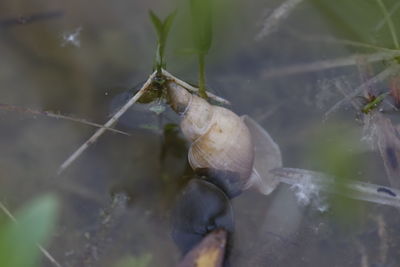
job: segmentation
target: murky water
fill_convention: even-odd
[[[175,266],[181,257],[170,236],[170,210],[177,195],[191,174],[186,157],[187,144],[179,132],[172,130],[163,136],[162,127],[168,123],[175,123],[180,119],[169,110],[159,117],[137,106],[131,113],[137,123],[127,127],[128,114],[117,127],[132,134],[128,136],[108,132],[93,145],[61,176],[55,175],[60,164],[94,132],[94,128],[76,123],[0,109],[0,199],[14,211],[24,203],[45,192],[55,192],[62,203],[57,228],[48,249],[63,266],[114,266],[126,259],[148,262],[148,266]],[[151,71],[155,46],[155,35],[147,15],[150,7],[164,16],[177,5],[174,1],[48,1],[32,2],[4,0],[0,5],[0,103],[41,110],[50,110],[100,123],[108,119],[112,99],[121,92],[146,80]],[[306,33],[332,35],[332,30],[318,10],[304,2],[281,25],[278,31],[260,40],[255,40],[266,16],[280,1],[248,1],[234,9],[227,8],[228,17],[234,18],[215,31],[214,48],[208,61],[207,72],[208,85],[217,94],[231,101],[233,110],[239,114],[248,114],[266,128],[281,148],[285,166],[312,169],[319,168],[308,156],[322,129],[331,127],[354,134],[354,156],[365,163],[355,169],[353,179],[388,185],[383,163],[377,152],[358,148],[367,144],[361,142],[362,128],[350,106],[344,106],[325,120],[324,113],[342,96],[334,86],[336,80],[343,79],[355,88],[360,82],[357,67],[351,66],[291,75],[271,76],[270,71],[289,65],[350,56],[351,52],[339,44],[306,41],[298,36]],[[322,213],[313,206],[299,206],[290,188],[282,185],[268,197],[249,191],[233,200],[236,228],[231,256],[232,266],[396,266],[399,262],[400,215],[394,208],[367,203],[345,202],[358,207],[351,219],[339,220],[340,212],[332,208]],[[180,50],[191,37],[182,35],[177,30],[172,32],[167,56],[168,70],[183,80],[195,83],[197,75],[195,57]],[[24,24],[1,26],[1,20],[56,11],[58,15]],[[52,266],[44,258],[42,266]],[[120,193],[126,194],[128,199],[121,197]]]

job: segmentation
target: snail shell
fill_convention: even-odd
[[[219,186],[232,198],[251,186],[253,186],[264,194],[269,194],[276,186],[278,182],[272,181],[265,182],[261,177],[261,174],[254,168],[255,148],[252,135],[248,127],[244,121],[245,117],[240,117],[233,112],[226,108],[212,105],[205,100],[197,96],[190,93],[185,89],[174,82],[168,82],[168,90],[169,102],[172,108],[179,114],[183,116],[181,123],[181,129],[185,137],[192,143],[189,150],[188,157],[191,167],[196,171],[200,170],[200,174],[204,174],[210,181]],[[246,119],[251,123],[255,121]],[[262,167],[263,163],[256,166]],[[257,127],[250,127],[256,130]],[[253,134],[256,138],[258,134]],[[280,153],[279,151],[279,163],[280,161]]]

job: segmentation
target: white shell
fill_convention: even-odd
[[[208,168],[225,171],[230,171],[239,174],[241,180],[240,185],[242,190],[246,189],[253,168],[254,150],[249,130],[240,117],[228,109],[210,104],[205,100],[195,95],[190,94],[185,89],[171,81],[168,86],[168,92],[170,104],[172,108],[183,116],[181,123],[181,129],[185,137],[192,142],[188,155],[189,163],[193,169],[204,168]]]
[[[211,116],[207,123],[203,128],[199,127],[200,131],[195,133],[190,129],[190,136],[198,136],[193,142],[190,148],[188,157],[190,165],[195,169],[200,168],[211,168],[219,170],[235,172],[239,174],[243,185],[246,185],[252,171],[254,156],[253,146],[249,130],[248,129],[241,118],[228,109],[216,106],[211,106]],[[189,132],[187,125],[193,125],[193,116],[185,116],[181,126],[184,133]]]
[[[245,190],[250,187],[254,187],[260,192],[267,195],[275,189],[279,182],[269,174],[269,170],[282,166],[281,154],[279,148],[266,131],[252,119],[246,116],[240,117],[228,109],[210,104],[205,100],[195,95],[190,94],[188,91],[175,83],[170,82],[168,86],[169,90],[170,104],[175,111],[184,116],[181,122],[181,129],[186,138],[192,142],[188,155],[189,163],[193,169],[204,168],[209,168],[219,170],[233,172],[240,175],[240,182],[237,187],[241,190]]]

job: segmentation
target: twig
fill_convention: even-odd
[[[281,21],[287,18],[289,15],[295,8],[299,4],[304,0],[287,0],[274,10],[270,16],[268,16],[263,25],[263,27],[261,30],[257,35],[255,39],[258,41],[267,36],[277,29],[278,26]]]
[[[15,111],[22,113],[26,113],[34,115],[38,115],[45,116],[57,119],[62,119],[80,123],[99,128],[103,128],[104,126],[99,124],[88,121],[84,119],[76,118],[73,117],[60,114],[53,113],[48,111],[43,111],[35,110],[28,108],[20,107],[12,105],[0,103],[0,109],[4,110]],[[119,130],[108,127],[105,127],[106,129],[107,130],[118,133],[130,136],[130,134]]]
[[[194,87],[187,83],[179,79],[171,74],[167,71],[163,69],[162,72],[163,75],[168,79],[173,81],[186,89],[191,92],[198,93],[199,89],[195,87]],[[229,101],[225,99],[215,95],[209,92],[206,92],[207,96],[215,101],[216,101],[222,104],[229,105],[230,105],[230,102]]]
[[[394,74],[395,73],[400,71],[400,65],[399,67],[398,63],[387,68],[375,76],[365,82],[355,89],[352,93],[348,95],[344,98],[339,101],[334,105],[325,113],[325,117],[327,117],[333,112],[337,110],[344,102],[349,101],[353,98],[360,94],[363,91],[367,89],[371,85],[386,79],[388,77]]]
[[[266,79],[273,78],[282,76],[298,74],[317,71],[320,71],[333,68],[343,67],[357,65],[359,57],[364,57],[366,62],[375,62],[380,61],[391,60],[395,57],[400,55],[400,51],[393,50],[393,52],[379,52],[371,54],[363,55],[354,55],[347,57],[325,60],[312,62],[312,63],[299,64],[286,67],[269,70],[267,70],[261,73],[261,78]]]
[[[122,115],[141,97],[150,86],[157,72],[153,72],[146,81],[138,92],[123,106],[107,121],[103,128],[98,129],[87,141],[83,144],[65,161],[62,164],[59,168],[57,173],[59,175],[75,161],[92,143],[96,142],[99,137],[105,132],[105,130],[115,124]]]
[[[110,127],[115,123],[116,123],[121,116],[139,99],[150,86],[156,74],[155,70],[149,77],[138,92],[123,106],[116,112],[104,126],[97,131],[83,144],[65,161],[62,164],[59,168],[57,173],[59,175],[75,161],[82,153],[104,133],[106,129]],[[166,78],[174,81],[188,90],[192,92],[197,92],[198,89],[177,78],[165,70],[162,70],[162,73]],[[206,93],[210,98],[221,103],[225,104],[229,104],[229,101],[210,93]]]
[[[399,208],[400,206],[400,190],[388,187],[356,181],[349,181],[345,183],[340,183],[333,178],[323,173],[301,169],[289,168],[279,168],[269,171],[281,182],[292,185],[302,185],[310,183],[317,186],[317,189],[323,190],[332,193],[343,195],[350,198],[391,206]]]
[[[55,260],[53,256],[44,248],[38,243],[36,243],[36,245],[43,254],[53,265],[57,267],[61,267],[61,264]],[[12,214],[4,205],[1,201],[0,204],[0,208],[15,224],[18,224],[18,222],[14,216]]]

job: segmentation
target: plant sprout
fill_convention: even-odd
[[[157,37],[157,46],[155,60],[154,65],[154,69],[160,77],[162,69],[166,69],[166,64],[164,54],[166,45],[167,37],[173,22],[176,15],[176,10],[171,13],[167,16],[165,20],[161,20],[154,12],[150,10],[149,15],[152,23],[156,31]]]

